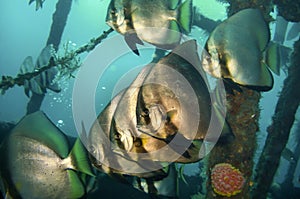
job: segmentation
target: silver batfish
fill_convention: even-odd
[[[195,162],[203,158],[205,152],[202,143],[207,136],[207,134],[212,115],[217,115],[211,101],[209,91],[197,52],[197,46],[195,40],[190,40],[177,47],[168,55],[160,60],[155,64],[150,64],[144,67],[132,84],[122,92],[117,95],[100,114],[91,129],[89,136],[89,144],[93,165],[107,173],[114,175],[121,174],[134,175],[145,178],[150,177],[165,176],[162,166],[162,162],[173,162],[188,163]],[[226,127],[223,134],[231,134],[230,129]]]
[[[85,183],[94,176],[87,154],[86,150],[81,143],[79,139],[77,139],[71,151],[69,149],[69,144],[65,136],[47,117],[43,112],[36,112],[23,118],[12,131],[7,138],[1,145],[0,150],[1,162],[0,169],[1,179],[3,182],[2,192],[6,194],[6,197],[17,198],[79,198],[84,196],[87,192]]]
[[[270,30],[261,12],[257,9],[245,9],[230,17],[216,27],[207,40],[202,60],[203,68],[211,75],[217,78],[221,78],[225,80],[229,83],[232,82],[259,91],[267,91],[273,88],[273,77],[269,69],[273,70],[277,75],[279,73],[278,46],[269,42],[270,38]]]
[[[143,44],[143,41],[153,44],[153,45],[167,49],[172,49],[180,43],[183,33],[188,33],[191,31],[192,21],[192,0],[187,0],[182,3],[180,0],[112,0],[108,8],[106,20],[107,24],[118,32],[125,36],[125,40],[134,53],[139,54],[137,49],[136,44]]]

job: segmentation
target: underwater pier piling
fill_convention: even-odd
[[[211,170],[216,164],[223,163],[228,163],[239,170],[243,176],[245,180],[244,185],[240,193],[239,193],[231,198],[250,198],[250,188],[252,183],[251,180],[253,164],[253,156],[256,149],[256,133],[258,129],[258,120],[260,112],[259,107],[259,101],[261,96],[259,92],[258,92],[244,88],[242,93],[235,91],[233,95],[227,93],[227,120],[230,125],[235,136],[235,140],[227,144],[222,144],[219,146],[215,146],[210,153],[208,163],[208,170],[209,177],[211,174]],[[211,182],[211,178],[208,179],[207,186],[207,193],[206,198],[222,198],[224,197],[217,194],[213,191]]]
[[[269,188],[272,182],[280,161],[281,153],[285,147],[289,137],[291,129],[295,119],[295,114],[299,106],[300,98],[300,38],[294,45],[294,50],[291,59],[291,63],[288,69],[288,77],[285,79],[283,88],[276,106],[275,113],[273,117],[273,121],[268,130],[268,134],[265,146],[261,155],[256,169],[255,184],[253,191],[253,198],[263,199],[266,198]]]
[[[300,20],[300,1],[298,0],[274,0],[274,2],[277,6],[279,15],[283,17],[286,20],[292,22],[299,22]]]
[[[227,93],[226,97],[227,101],[226,103],[227,111],[227,120],[230,125],[235,136],[235,140],[226,145],[215,146],[209,155],[207,170],[209,177],[207,183],[207,189],[206,198],[226,198],[229,196],[222,196],[214,191],[211,175],[213,167],[217,164],[222,163],[227,163],[238,170],[244,178],[244,186],[229,197],[234,198],[252,198],[251,194],[251,189],[253,185],[252,176],[252,172],[254,164],[253,159],[256,150],[257,142],[257,134],[259,127],[259,121],[260,114],[259,103],[261,96],[259,92],[245,88],[241,88],[243,92],[234,91],[234,94]],[[262,11],[266,20],[270,22],[270,18],[269,14],[272,9],[272,3],[268,0],[257,1],[255,0],[239,0],[229,1],[221,0],[219,1],[230,3],[227,9],[228,17],[245,8],[257,8]]]
[[[273,8],[273,4],[271,0],[217,0],[221,2],[225,2],[229,3],[229,5],[227,9],[228,16],[230,16],[234,14],[243,9],[250,8],[256,8],[261,10],[264,15],[265,18],[267,19],[271,19],[271,17],[269,15]]]
[[[280,185],[280,189],[273,189],[273,183],[271,186],[271,190],[270,192],[276,196],[274,197],[280,197],[280,193],[285,193],[286,198],[298,198],[296,197],[300,195],[300,187],[295,185],[299,184],[299,179],[300,175],[296,173],[298,173],[297,169],[298,163],[300,156],[300,143],[296,141],[292,156],[289,162],[289,166],[288,167],[286,176],[284,180]],[[293,127],[295,127],[294,132],[292,127],[292,129],[289,140],[293,139],[294,140],[300,140],[300,123],[296,118],[295,122],[293,126]],[[277,183],[274,185],[278,185]],[[296,182],[297,184],[294,183]]]
[[[300,89],[299,91],[300,83],[300,39],[294,43],[294,49],[291,58],[291,62],[288,71],[288,77],[285,79],[283,88],[280,94],[278,102],[275,109],[275,112],[272,123],[268,129],[268,134],[262,154],[260,158],[256,169],[255,182],[252,193],[252,198],[266,198],[276,172],[280,162],[281,154],[287,143],[289,138],[291,129],[295,119],[296,112],[299,106],[300,98]],[[288,0],[284,1],[278,0],[274,0],[274,2],[277,6],[279,14],[288,21],[295,22],[300,22],[300,0]]]
[[[56,9],[52,17],[52,23],[48,39],[46,45],[53,44],[54,49],[57,50],[58,50],[64,29],[67,23],[68,16],[71,10],[71,8],[73,0],[59,0],[56,5]]]
[[[72,3],[73,0],[59,0],[56,5],[56,9],[52,17],[52,22],[50,31],[46,45],[46,46],[52,44],[55,50],[57,50],[61,41],[61,40],[67,20],[69,14],[71,9]],[[27,105],[27,110],[26,114],[28,115],[29,114],[37,111],[41,109],[40,108],[44,99],[45,95],[41,95],[33,93]]]

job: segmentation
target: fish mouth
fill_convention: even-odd
[[[117,29],[116,23],[113,22],[113,20],[108,20],[107,19],[106,24],[115,30]]]
[[[103,162],[100,155],[99,151],[94,146],[90,146],[89,151],[89,157],[90,161],[93,166],[101,171],[105,171],[103,169]]]
[[[90,160],[92,165],[96,168],[102,171],[103,169],[102,168],[102,164],[98,159],[93,156],[95,155],[89,154],[89,158]]]

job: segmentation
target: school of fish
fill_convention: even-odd
[[[201,160],[207,153],[206,143],[217,142],[218,138],[228,141],[234,139],[234,135],[220,107],[221,103],[215,100],[221,97],[218,92],[213,93],[209,85],[206,73],[222,81],[229,87],[243,87],[259,91],[270,91],[274,83],[272,72],[279,75],[279,46],[270,41],[270,29],[259,9],[244,9],[223,21],[211,32],[200,59],[196,40],[183,41],[183,37],[191,32],[193,21],[193,0],[111,0],[107,10],[106,23],[123,36],[133,53],[139,55],[137,44],[142,45],[146,42],[164,50],[170,50],[166,56],[160,58],[157,62],[146,65],[128,87],[116,95],[99,115],[86,136],[87,150],[79,139],[68,137],[54,125],[43,112],[36,112],[22,118],[0,144],[0,155],[2,163],[0,165],[0,188],[6,198],[82,198],[97,186],[96,176],[100,173],[105,173],[118,180],[130,184],[127,176],[135,176],[135,187],[149,193],[171,197],[177,197],[176,191],[178,174],[174,165],[178,163],[188,164]],[[57,92],[61,90],[57,83],[53,82],[57,69],[50,69],[24,84],[25,94],[29,97],[30,93],[45,94],[47,89]],[[22,64],[20,70],[21,75],[47,65],[51,59],[51,47],[47,46],[42,51],[34,66],[32,57],[27,57]],[[36,1],[37,10],[44,1]],[[218,133],[210,129],[212,121]]]

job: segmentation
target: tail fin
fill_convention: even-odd
[[[280,45],[276,43],[272,42],[270,42],[268,47],[266,51],[266,62],[269,67],[275,74],[280,75],[280,54],[279,49]]]
[[[178,19],[177,19],[182,29],[187,33],[189,33],[191,31],[193,16],[192,0],[187,0],[179,6],[178,11]]]
[[[91,165],[88,157],[88,153],[85,148],[81,142],[81,141],[78,137],[70,153],[71,158],[74,165],[77,171],[87,174],[91,176],[95,176],[95,174],[93,173]]]
[[[134,33],[126,33],[125,36],[125,40],[127,44],[134,53],[139,56],[140,55],[138,49],[136,45],[137,44],[143,45],[142,39],[141,41],[140,38],[139,39],[137,35],[134,31]]]

